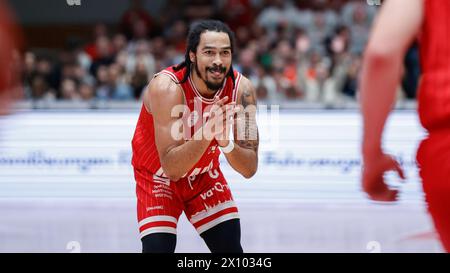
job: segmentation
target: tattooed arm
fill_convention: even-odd
[[[233,128],[234,142],[234,149],[229,153],[224,154],[232,168],[241,174],[246,178],[250,178],[256,173],[258,165],[258,153],[259,139],[258,130],[256,122],[256,92],[250,81],[246,78],[242,77],[237,96],[236,105],[241,108],[241,111],[235,116]]]

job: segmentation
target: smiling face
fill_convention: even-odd
[[[207,31],[200,35],[200,41],[196,52],[190,52],[190,60],[194,65],[195,73],[198,78],[202,80],[208,89],[215,92],[221,88],[231,67],[232,59],[232,52],[230,39],[227,33],[223,32]]]

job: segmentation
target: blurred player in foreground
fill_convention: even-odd
[[[19,56],[19,47],[21,43],[21,34],[6,3],[2,0],[0,0],[0,116],[8,114],[13,100],[17,98],[17,94],[13,91],[17,91],[20,75],[20,71],[18,70]]]
[[[371,199],[379,201],[396,201],[398,192],[387,185],[383,178],[384,172],[394,170],[404,179],[404,174],[398,162],[391,156],[384,153],[381,147],[382,132],[388,115],[394,104],[396,90],[402,74],[403,58],[407,49],[414,39],[419,38],[422,73],[418,94],[418,110],[421,123],[428,132],[427,138],[422,141],[417,153],[417,160],[429,211],[433,219],[435,227],[447,252],[450,252],[450,44],[448,40],[450,36],[450,1],[444,0],[386,0],[383,5],[374,25],[365,53],[361,82],[361,101],[364,126],[362,150],[364,163],[362,181],[363,189]]]

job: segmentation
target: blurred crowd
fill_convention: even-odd
[[[322,103],[327,106],[337,105],[343,101],[357,99],[357,83],[363,52],[377,8],[369,5],[366,1],[312,0],[285,1],[281,0],[222,0],[213,2],[200,0],[188,1],[167,1],[155,17],[143,7],[141,1],[131,0],[129,8],[114,26],[99,23],[93,26],[91,40],[85,41],[74,36],[66,41],[66,47],[55,54],[44,54],[31,48],[26,51],[24,57],[24,77],[26,98],[33,100],[63,100],[78,101],[107,100],[126,101],[139,100],[143,90],[154,74],[165,67],[181,62],[184,58],[187,33],[190,23],[198,19],[211,18],[223,20],[235,31],[237,41],[233,67],[251,79],[256,88],[258,99],[271,105],[296,100]],[[399,88],[399,98],[414,98],[419,70],[417,48],[412,46],[405,61],[404,82]]]

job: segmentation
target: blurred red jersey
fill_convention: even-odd
[[[431,130],[443,128],[450,128],[450,45],[448,41],[450,34],[450,1],[444,0],[424,0],[424,20],[419,42],[420,46],[422,76],[419,88],[418,98],[419,106],[419,113],[422,124],[426,129]]]
[[[424,19],[420,41],[422,75],[418,97],[420,119],[422,124],[428,131],[428,135],[421,143],[417,153],[417,159],[428,209],[433,219],[435,227],[440,237],[442,243],[447,252],[450,252],[450,134],[450,45],[448,41],[450,34],[450,0],[424,0]]]
[[[0,115],[8,113],[8,109],[11,102],[19,94],[14,94],[13,91],[17,87],[20,82],[19,78],[20,74],[18,63],[19,63],[19,57],[22,41],[22,34],[14,19],[14,17],[5,1],[0,0],[0,67],[1,65],[0,74]]]
[[[149,113],[144,106],[142,106],[132,142],[132,152],[133,150],[132,164],[134,168],[147,173],[152,176],[167,177],[163,172],[155,142],[154,126],[152,113]],[[214,99],[209,99],[202,96],[195,86],[190,76],[188,80],[180,84],[184,94],[186,106],[189,108],[189,115],[183,116],[188,127],[191,127],[191,134],[193,134],[195,128],[199,128],[203,122],[201,111],[213,104]],[[219,152],[217,141],[213,140],[201,158],[186,175],[182,177],[198,175],[209,171],[218,167],[220,151]],[[241,78],[241,74],[234,70],[235,81],[235,85],[230,77],[226,78],[222,87],[217,93],[220,99],[228,96],[232,101],[236,101],[237,92]],[[186,72],[186,67],[174,72],[173,67],[169,67],[156,74],[154,78],[162,74],[169,76],[174,82],[179,83],[183,78]],[[167,111],[172,111],[172,109],[167,109]]]

